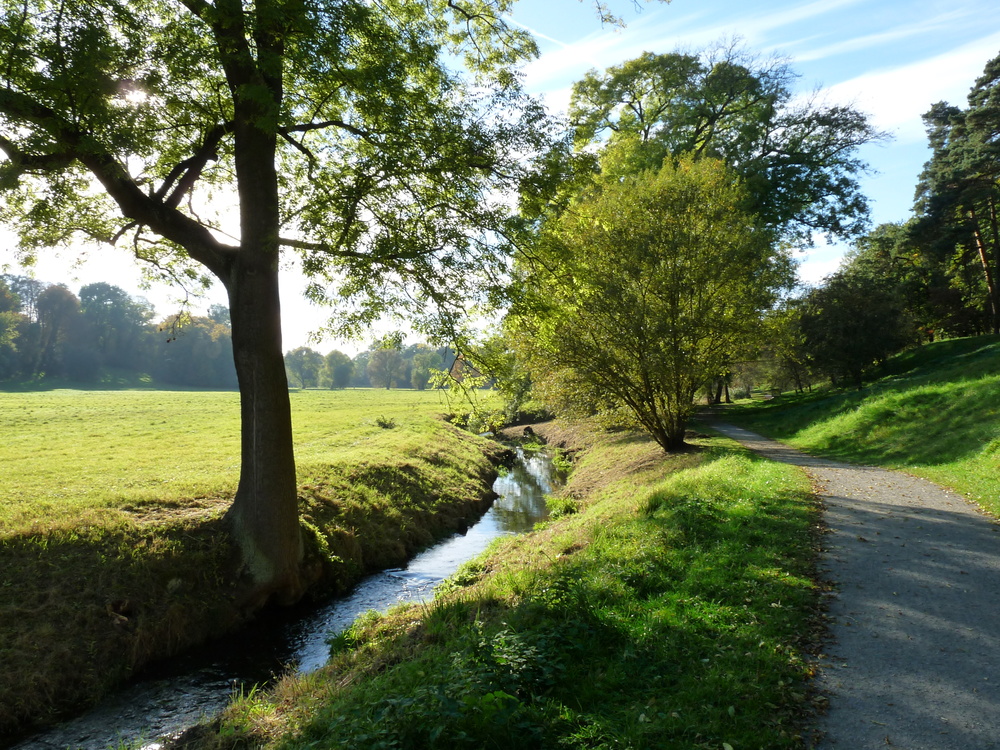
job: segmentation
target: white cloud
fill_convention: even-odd
[[[946,31],[951,28],[955,21],[965,17],[965,13],[951,13],[931,19],[925,19],[921,22],[841,41],[822,47],[812,48],[805,52],[793,54],[793,58],[800,62],[812,61],[873,48],[879,48],[891,42],[896,42],[918,36]],[[788,46],[792,48],[804,45],[806,40]]]
[[[671,7],[644,14],[632,21],[626,29],[603,29],[572,42],[566,42],[527,26],[522,27],[555,47],[546,51],[524,67],[528,89],[540,95],[567,88],[591,69],[603,69],[637,57],[645,51],[666,52],[680,48],[698,50],[736,34],[751,47],[761,47],[767,32],[858,4],[862,0],[821,0],[766,15],[749,8],[745,16],[727,16],[721,24],[715,19],[719,16],[700,11],[678,16]],[[559,101],[559,97],[552,96],[552,101]]]
[[[811,285],[817,285],[826,277],[837,271],[848,248],[844,243],[825,244],[807,249],[797,268],[797,275],[800,282]]]
[[[1000,45],[1000,31],[968,43],[946,53],[900,67],[873,72],[832,86],[827,89],[831,99],[844,102],[852,102],[860,109],[872,115],[876,125],[895,134],[898,142],[923,142],[925,135],[921,116],[935,102],[943,100],[964,107],[969,89],[982,72],[987,61],[996,55]]]

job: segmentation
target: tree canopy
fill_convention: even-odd
[[[676,450],[684,445],[684,431],[696,390],[723,373],[732,360],[757,342],[763,312],[773,304],[777,291],[791,281],[791,264],[786,254],[774,251],[770,235],[746,209],[746,188],[720,160],[684,158],[676,165],[604,182],[600,190],[578,200],[543,232],[525,280],[526,293],[508,321],[529,361],[534,385],[553,398],[630,416],[666,450]]]
[[[603,173],[626,174],[657,167],[667,158],[686,154],[719,159],[733,167],[746,183],[750,211],[787,240],[810,244],[813,232],[846,238],[863,230],[867,220],[867,202],[856,180],[867,167],[857,154],[858,147],[883,137],[870,123],[867,116],[850,106],[826,104],[816,98],[794,98],[791,86],[796,76],[782,59],[760,59],[733,43],[698,54],[676,52],[663,54],[648,53],[602,72],[592,71],[574,85],[569,109],[577,148],[597,147]]]
[[[535,52],[529,35],[503,21],[512,0],[251,0],[134,0],[67,0],[61,2],[1,0],[0,5],[0,137],[1,220],[18,231],[23,255],[85,238],[104,243],[124,242],[159,275],[187,284],[199,283],[206,273],[219,279],[229,294],[234,358],[241,391],[243,444],[239,487],[226,521],[242,553],[246,601],[295,600],[304,586],[289,402],[281,344],[277,274],[284,252],[295,252],[312,278],[311,297],[341,304],[334,328],[347,332],[398,305],[427,325],[449,320],[496,278],[518,225],[502,196],[527,178],[520,161],[548,138],[542,107],[523,96],[511,65]]]

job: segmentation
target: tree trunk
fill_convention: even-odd
[[[228,285],[231,315],[233,352],[240,387],[242,455],[240,480],[235,499],[227,515],[231,532],[242,553],[243,569],[253,582],[248,603],[261,604],[273,597],[277,603],[290,603],[300,598],[304,590],[300,567],[304,554],[298,517],[297,486],[293,447],[291,415],[287,378],[282,354],[277,259],[269,260],[266,253],[242,253]]]
[[[977,215],[974,210],[969,210],[969,216],[972,221],[974,238],[987,285],[990,314],[990,326],[993,334],[1000,333],[1000,292],[997,288],[992,266],[979,224]]]

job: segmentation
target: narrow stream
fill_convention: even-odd
[[[104,750],[143,741],[147,750],[160,748],[157,738],[172,736],[222,709],[234,693],[270,681],[275,675],[291,668],[303,672],[314,671],[326,662],[329,649],[326,638],[348,627],[360,614],[372,609],[383,611],[399,603],[427,601],[433,597],[435,587],[462,564],[478,555],[498,536],[523,533],[547,516],[544,497],[557,484],[557,472],[548,456],[538,454],[527,456],[519,449],[513,469],[497,479],[493,487],[498,497],[489,510],[464,534],[455,534],[413,558],[405,568],[383,571],[363,579],[349,595],[297,615],[274,613],[239,634],[193,651],[148,670],[141,679],[123,688],[91,711],[18,743],[11,750]]]

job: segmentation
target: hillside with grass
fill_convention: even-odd
[[[860,391],[844,391],[821,388],[805,394],[786,393],[768,402],[746,401],[727,409],[725,418],[808,452],[852,462],[905,470],[959,491],[996,516],[1000,511],[1000,336],[983,336],[930,343],[890,358],[872,381]]]

